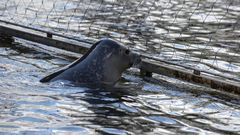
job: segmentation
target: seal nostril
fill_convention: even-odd
[[[138,67],[140,64],[142,60],[140,56],[137,54],[136,54],[134,59],[133,64],[134,67]]]
[[[141,61],[143,60],[139,57],[138,59],[137,57],[137,63],[143,62]]]

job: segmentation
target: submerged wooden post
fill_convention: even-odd
[[[140,69],[140,74],[143,78],[144,76],[148,77],[152,77],[152,72],[146,71],[145,69],[141,68]]]
[[[4,34],[4,33],[0,31],[0,39],[1,43],[10,43],[14,42],[14,38],[10,35]]]
[[[49,38],[53,38],[53,35],[51,33],[47,33],[47,37]]]

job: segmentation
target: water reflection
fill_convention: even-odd
[[[188,92],[166,84],[152,84],[130,74],[124,74],[125,80],[118,86],[125,86],[112,89],[92,88],[64,85],[60,83],[43,84],[39,83],[39,79],[47,73],[65,64],[69,63],[69,61],[55,56],[24,47],[24,41],[20,46],[16,43],[12,45],[0,47],[0,90],[0,115],[1,119],[0,126],[0,134],[95,134],[115,134],[119,135],[132,134],[229,134],[239,134],[240,108],[239,101],[231,102],[219,97],[212,96],[205,93],[197,94]],[[136,86],[135,82],[141,84]]]

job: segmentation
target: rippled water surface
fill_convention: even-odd
[[[30,43],[22,42],[20,46],[19,43],[9,44],[1,44],[0,53],[0,134],[39,134],[43,135],[54,134],[114,134],[118,135],[133,134],[228,134],[240,134],[240,109],[239,100],[227,100],[206,94],[196,94],[176,88],[170,85],[162,84],[154,84],[145,81],[137,76],[125,73],[124,77],[133,84],[141,84],[115,91],[102,89],[92,89],[83,87],[65,86],[60,83],[46,84],[39,83],[39,79],[48,73],[72,61],[63,57],[58,57],[49,52],[44,52],[30,49],[22,46]]]
[[[133,86],[116,90],[98,89],[63,85],[63,83],[43,84],[38,81],[47,74],[71,62],[71,58],[39,48],[35,50],[24,47],[33,45],[22,41],[20,46],[19,43],[7,44],[0,42],[0,134],[39,134],[43,135],[54,134],[115,134],[119,135],[134,134],[240,134],[240,102],[239,98],[235,100],[226,99],[220,96],[213,96],[206,93],[198,93],[178,88],[164,82],[155,84],[148,82],[137,76],[127,73],[123,75],[128,81],[122,82],[124,86],[130,82]],[[239,40],[240,34],[240,23],[239,19],[240,5],[239,0],[116,0],[0,0],[0,19],[29,27],[53,31],[74,38],[95,41],[103,37],[110,37],[122,42],[136,51],[146,53],[168,61],[187,65],[237,79],[239,80],[240,70]]]
[[[52,31],[75,38],[96,41],[103,37],[110,37],[122,42],[126,45],[131,47],[137,51],[146,53],[159,58],[183,65],[188,66],[233,78],[240,81],[240,44],[240,19],[239,15],[240,9],[240,0],[0,0],[0,19],[30,27]]]

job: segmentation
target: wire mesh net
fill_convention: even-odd
[[[146,0],[0,0],[0,20],[14,23],[33,28],[56,32],[69,37],[91,41],[95,41],[101,38],[108,37],[112,38],[121,42],[139,52],[149,54],[154,57],[182,65],[224,76],[234,80],[240,81],[240,39],[240,1],[236,0]]]
[[[33,29],[55,32],[67,37],[93,42],[105,37],[109,37],[119,41],[134,50],[145,54],[153,58],[157,58],[163,60],[179,65],[213,73],[236,81],[240,80],[240,0],[0,0],[0,23],[10,22],[17,25],[27,26]],[[13,121],[11,116],[9,121],[7,113],[11,113],[16,117],[32,115],[43,117],[43,114],[47,114],[54,122],[48,121],[52,126],[46,127],[46,122],[37,123],[37,129],[48,129],[47,134],[54,127],[59,128],[64,120],[66,124],[71,125],[70,115],[74,116],[74,124],[81,127],[84,122],[89,123],[87,117],[83,119],[79,119],[81,115],[85,115],[86,111],[84,108],[93,108],[90,112],[96,113],[91,119],[98,120],[101,126],[107,125],[111,121],[119,127],[126,122],[127,131],[136,128],[137,132],[146,127],[157,127],[155,132],[159,134],[161,127],[168,129],[172,129],[178,133],[203,133],[212,134],[216,133],[229,134],[239,134],[240,119],[239,106],[239,99],[233,103],[204,94],[180,92],[163,85],[145,84],[143,90],[149,93],[137,96],[132,99],[125,98],[121,104],[117,102],[112,104],[113,98],[108,98],[106,93],[104,96],[112,103],[109,103],[104,100],[103,107],[101,101],[96,93],[92,94],[83,94],[84,98],[81,97],[79,93],[71,95],[66,103],[64,99],[68,96],[61,97],[58,93],[51,97],[60,96],[45,102],[40,96],[43,93],[36,93],[38,98],[27,98],[27,96],[22,94],[28,89],[40,92],[36,90],[25,83],[31,83],[32,75],[32,65],[27,68],[31,77],[25,75],[26,71],[22,69],[23,65],[13,60],[20,60],[24,63],[34,63],[32,58],[27,55],[11,59],[11,61],[0,59],[3,64],[8,63],[8,68],[15,67],[12,71],[16,71],[16,73],[4,76],[0,83],[1,89],[7,89],[7,94],[1,93],[0,100],[0,107],[6,117],[1,124],[1,128],[6,127],[12,130],[14,123],[11,125],[4,126],[5,119],[8,124]],[[16,97],[16,107],[21,109],[12,109],[14,113],[7,108],[7,105],[14,108],[12,104],[8,105],[8,99],[14,103]],[[40,62],[46,69],[57,66],[54,59],[51,65],[44,62]],[[20,76],[24,76],[24,87],[20,89],[14,88],[22,84],[19,80]],[[19,52],[11,53],[5,53],[10,50],[6,50],[0,53],[1,57],[10,54],[17,56]],[[112,115],[106,111],[115,113],[113,117],[107,117],[104,119],[101,109],[107,112],[107,116]],[[33,125],[35,124],[22,124],[17,121],[16,125],[22,130],[28,128],[20,126]],[[92,102],[87,103],[88,99],[94,99],[94,104],[100,101],[96,108],[91,107]],[[4,98],[13,88],[15,95]],[[178,80],[176,80],[174,85],[179,86],[184,83]],[[35,105],[40,105],[40,112],[33,109],[33,114],[30,109],[39,107]],[[56,111],[56,116],[64,116],[63,119],[53,119]],[[194,87],[197,92],[201,91],[195,85],[185,84]],[[33,99],[37,102],[32,108],[30,105]],[[112,110],[120,110],[120,117]],[[53,109],[48,103],[55,104]],[[7,69],[0,67],[0,71],[4,71]],[[70,104],[70,98],[73,98],[74,102]],[[154,120],[157,121],[150,125],[149,123]],[[15,115],[19,110],[21,115]],[[145,119],[136,119],[140,116]],[[122,120],[124,123],[115,123]],[[137,117],[124,117],[129,115]],[[87,102],[81,102],[76,100],[82,100]],[[24,72],[24,75],[20,73],[20,71]],[[157,91],[161,93],[151,93]],[[67,110],[68,106],[71,112]],[[76,113],[72,110],[76,109]],[[10,63],[15,66],[10,66]],[[4,109],[7,110],[5,114]]]

